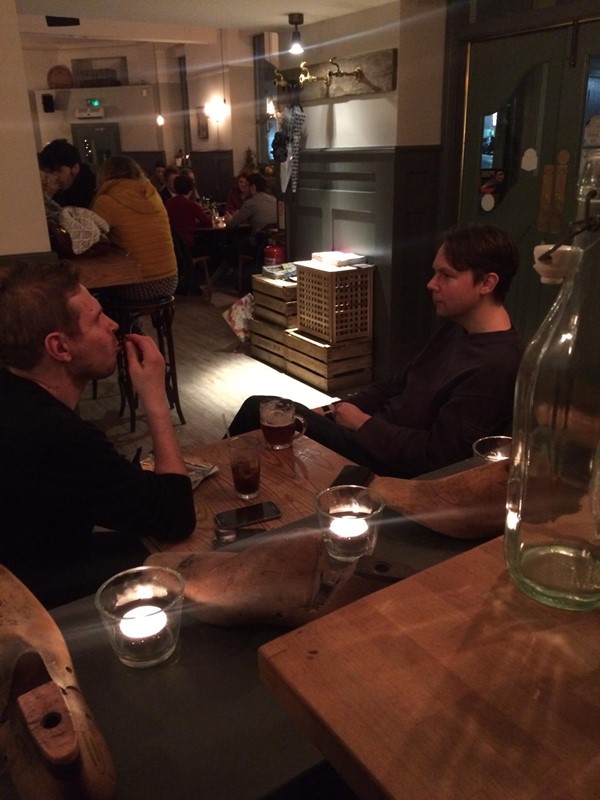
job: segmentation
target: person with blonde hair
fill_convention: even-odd
[[[167,211],[156,189],[145,175],[140,165],[129,157],[121,155],[109,158],[101,166],[98,173],[98,189],[91,209],[108,222],[110,229],[109,237],[113,243],[125,250],[133,260],[142,265],[144,282],[125,285],[109,291],[112,299],[142,301],[174,293],[177,286],[177,264]]]

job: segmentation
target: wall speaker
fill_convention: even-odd
[[[55,107],[54,96],[51,94],[42,94],[41,96],[43,111],[46,113],[51,113],[55,111]]]

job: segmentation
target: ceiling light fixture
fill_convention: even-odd
[[[295,26],[291,36],[291,45],[289,51],[290,54],[297,55],[301,55],[304,51],[301,41],[301,36],[297,26],[304,24],[304,18],[303,13],[290,13],[288,16],[289,24]]]

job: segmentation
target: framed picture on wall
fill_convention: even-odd
[[[209,133],[208,118],[205,112],[205,106],[200,106],[197,111],[198,125],[197,133],[200,140],[209,140]]]

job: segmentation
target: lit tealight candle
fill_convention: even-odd
[[[346,516],[333,519],[330,524],[330,529],[331,533],[337,536],[350,539],[360,536],[364,536],[368,531],[368,526],[367,522],[364,518],[352,516]]]
[[[123,635],[131,639],[145,639],[159,634],[167,625],[167,616],[158,606],[148,605],[142,605],[128,611],[124,614],[119,626]]]

